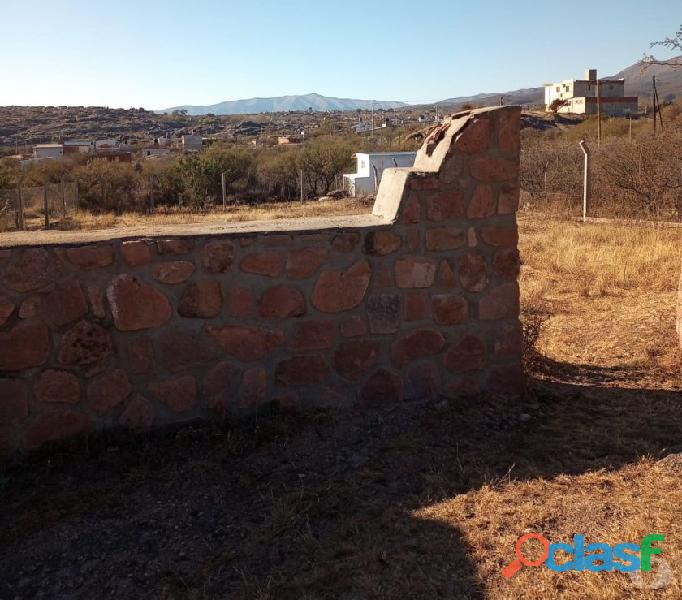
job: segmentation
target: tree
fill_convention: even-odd
[[[667,37],[661,40],[650,43],[650,48],[658,47],[662,47],[672,52],[678,52],[682,53],[682,26],[681,24],[678,30],[672,37]],[[645,66],[652,65],[657,65],[674,69],[682,68],[682,55],[668,60],[658,60],[652,55],[645,55],[643,61],[642,61]]]
[[[76,169],[74,175],[79,182],[80,198],[81,204],[93,212],[103,212],[112,211],[118,213],[128,210],[138,210],[142,204],[138,202],[137,193],[139,176],[132,164],[110,162],[103,159],[97,159],[89,162],[85,165]]]
[[[332,139],[325,140],[318,138],[306,144],[300,156],[299,166],[303,171],[304,178],[306,182],[308,191],[315,196],[325,194],[331,190],[336,176],[342,173],[343,169],[351,166],[352,150],[345,142]]]

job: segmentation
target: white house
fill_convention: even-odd
[[[64,152],[63,145],[61,144],[39,144],[34,147],[33,154],[33,159],[42,159],[61,158]]]
[[[598,80],[596,69],[586,69],[584,79],[566,80],[545,85],[545,98],[546,110],[551,110],[553,103],[557,104],[557,112],[575,114],[597,114],[597,90],[599,90],[599,103],[602,114],[609,116],[622,116],[638,112],[638,97],[626,97],[624,89],[625,80]]]
[[[384,169],[396,167],[412,167],[416,157],[416,152],[380,152],[378,153],[356,153],[357,166],[356,173],[343,175],[344,187],[353,196],[360,194],[372,194],[377,191]]]
[[[372,127],[371,123],[360,121],[360,122],[352,126],[356,134],[360,134],[365,133],[372,131]]]
[[[203,143],[202,137],[198,135],[183,135],[181,138],[181,143],[183,151],[187,152],[190,151],[197,151],[201,150]]]

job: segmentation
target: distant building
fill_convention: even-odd
[[[88,140],[75,140],[65,140],[63,143],[63,152],[65,155],[70,154],[86,154],[94,150],[94,145],[92,141]]]
[[[574,114],[597,114],[597,89],[599,89],[599,102],[601,113],[608,116],[623,116],[638,112],[638,97],[626,97],[624,88],[625,80],[598,80],[596,69],[586,69],[584,79],[568,80],[545,85],[545,102],[547,112],[554,107],[559,113]]]
[[[302,142],[301,138],[290,136],[278,136],[277,141],[278,145],[298,145]]]
[[[150,159],[161,158],[165,157],[170,156],[171,152],[170,148],[155,145],[153,146],[149,146],[142,149],[142,156],[144,160]]]
[[[63,157],[64,149],[62,144],[39,144],[34,147],[33,154],[33,158],[39,160],[44,159],[48,159],[59,158]]]
[[[87,159],[88,161],[93,160],[105,160],[109,162],[120,163],[132,163],[132,152],[115,149],[107,149],[105,150],[88,154]]]
[[[186,152],[193,152],[201,150],[203,144],[203,140],[201,136],[197,135],[183,135],[181,138],[181,142],[182,150]]]
[[[119,144],[117,140],[113,139],[99,139],[95,141],[95,150],[99,152],[105,151],[109,151],[118,149]]]
[[[353,197],[359,194],[372,194],[376,192],[382,176],[384,169],[396,167],[412,167],[416,157],[416,152],[382,152],[380,153],[355,153],[357,164],[356,173],[343,175],[344,187]]]

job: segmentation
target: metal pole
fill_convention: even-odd
[[[223,171],[221,174],[221,180],[222,200],[223,210],[226,211],[226,181],[225,174]],[[262,131],[262,127],[261,125],[261,129]]]
[[[583,202],[583,222],[585,222],[588,214],[589,208],[589,150],[584,140],[580,140],[579,144],[584,154],[584,179]]]
[[[600,90],[600,82],[598,78],[596,83],[597,101],[597,114],[598,124],[597,122],[598,128],[597,126],[598,148],[601,143],[601,113]]]

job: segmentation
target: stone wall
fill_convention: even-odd
[[[34,449],[46,442],[109,427],[144,429],[219,413],[243,414],[273,400],[286,407],[368,405],[442,395],[453,397],[482,391],[518,394],[521,388],[517,232],[515,217],[518,202],[519,112],[514,106],[456,114],[426,140],[413,168],[386,170],[372,215],[338,218],[243,224],[234,226],[168,228],[121,240],[115,232],[36,232],[35,246],[20,246],[22,239],[6,233],[0,241],[0,450],[5,454]]]

